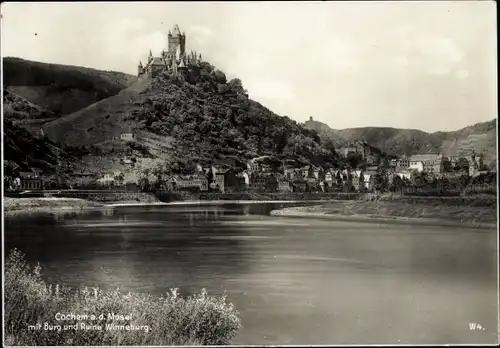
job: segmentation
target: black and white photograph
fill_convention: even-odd
[[[492,1],[96,2],[6,2],[1,3],[2,229],[3,346],[242,346],[499,345],[497,119],[498,110],[496,2]]]

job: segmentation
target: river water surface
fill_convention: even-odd
[[[498,322],[496,264],[496,231],[459,228],[290,218],[267,215],[278,206],[271,204],[229,204],[225,205],[123,207],[83,214],[16,216],[5,219],[5,249],[16,247],[25,252],[30,262],[40,261],[46,281],[77,287],[92,286],[161,294],[176,286],[184,295],[205,289],[212,295],[227,290],[228,298],[240,312],[243,326],[233,344],[410,344],[497,343]],[[469,323],[479,323],[485,330],[470,330]]]

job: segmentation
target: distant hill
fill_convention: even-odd
[[[190,77],[186,80],[175,78],[165,73],[149,81],[142,77],[133,84],[116,95],[89,106],[81,110],[44,125],[44,129],[50,138],[65,145],[87,147],[96,146],[103,150],[111,148],[110,142],[121,133],[131,130],[138,135],[137,142],[149,152],[168,160],[189,163],[213,164],[220,161],[231,162],[238,166],[250,158],[262,155],[271,155],[277,162],[286,161],[297,161],[301,163],[333,164],[336,160],[336,155],[330,145],[321,143],[316,132],[306,129],[287,117],[278,116],[260,104],[249,99],[239,79],[227,81],[225,75],[208,63],[203,62],[199,74]]]
[[[399,156],[403,154],[409,155],[419,153],[440,152],[448,156],[470,153],[473,149],[478,153],[483,153],[485,157],[485,163],[491,166],[496,165],[496,119],[487,122],[479,123],[456,131],[428,133],[420,130],[377,127],[367,127],[336,130],[321,122],[308,120],[305,124],[306,128],[317,131],[320,136],[330,139],[338,147],[346,146],[354,141],[363,140],[389,154]]]
[[[66,65],[44,63],[9,57],[5,57],[3,61],[3,77],[4,89],[24,98],[32,103],[52,112],[57,116],[68,114],[76,111],[100,100],[114,95],[132,83],[136,78],[135,76],[119,72],[97,70],[88,68]]]

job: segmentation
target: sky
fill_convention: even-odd
[[[54,3],[2,3],[2,55],[38,61],[81,66],[136,74],[139,60],[146,61],[149,49],[158,56],[167,43],[166,33],[177,23],[185,33],[187,49],[193,49],[231,78],[239,77],[252,98],[278,114],[303,122],[311,117],[336,129],[373,126],[419,129],[430,132],[452,130],[497,118],[496,3],[492,1],[340,2],[228,2]]]

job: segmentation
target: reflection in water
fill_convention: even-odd
[[[240,312],[244,326],[234,344],[333,344],[432,343],[493,343],[496,338],[495,331],[476,333],[468,331],[468,322],[474,320],[492,328],[496,325],[496,268],[495,261],[496,231],[458,229],[273,217],[266,215],[276,204],[224,205],[124,207],[87,213],[43,214],[27,218],[12,217],[5,220],[5,241],[7,250],[16,247],[25,252],[30,262],[40,261],[44,269],[44,277],[53,283],[63,283],[74,287],[95,286],[160,294],[176,286],[185,294],[197,292],[204,287],[211,293],[221,293],[225,290]]]

